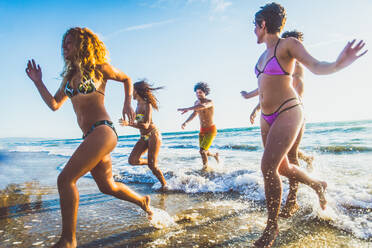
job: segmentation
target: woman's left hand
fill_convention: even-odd
[[[367,50],[362,53],[358,55],[356,54],[360,52],[365,45],[365,43],[362,39],[356,46],[353,47],[354,44],[356,40],[355,39],[352,41],[347,43],[347,44],[343,50],[338,57],[336,61],[336,66],[340,69],[347,67],[360,57],[367,53],[369,51]]]

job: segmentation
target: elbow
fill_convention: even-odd
[[[53,104],[49,105],[50,109],[54,112],[58,110],[59,109],[61,105],[57,104]]]

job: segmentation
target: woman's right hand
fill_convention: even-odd
[[[129,124],[129,122],[121,118],[119,120],[119,124],[122,126],[128,126]]]
[[[30,60],[29,60],[27,64],[27,68],[25,69],[26,73],[31,80],[35,83],[37,82],[41,82],[42,78],[42,72],[40,66],[35,63],[34,59]]]
[[[243,98],[248,99],[249,97],[248,96],[248,92],[244,91],[242,91],[240,92]]]

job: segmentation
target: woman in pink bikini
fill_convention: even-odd
[[[325,209],[327,203],[324,192],[327,186],[326,182],[310,178],[307,174],[297,167],[289,164],[287,154],[295,141],[303,124],[304,119],[301,103],[292,85],[292,73],[296,60],[315,74],[330,74],[345,68],[368,51],[357,55],[366,44],[362,41],[355,45],[355,41],[349,42],[340,54],[335,62],[321,62],[312,57],[305,49],[301,42],[294,38],[280,39],[279,35],[286,21],[286,13],[284,8],[276,3],[271,3],[262,7],[255,15],[255,32],[258,44],[264,43],[267,49],[260,57],[255,67],[255,72],[258,79],[258,90],[252,94],[258,94],[262,111],[261,118],[261,133],[264,147],[264,151],[261,163],[261,168],[263,175],[266,201],[268,212],[268,218],[266,227],[261,237],[253,244],[257,247],[271,247],[279,231],[277,223],[281,200],[282,189],[280,175],[307,185],[314,189],[318,196],[321,208]]]

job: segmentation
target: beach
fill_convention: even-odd
[[[220,153],[221,162],[210,161],[213,171],[208,173],[203,172],[198,147],[198,132],[163,133],[163,142],[159,156],[159,165],[169,185],[170,192],[164,193],[159,192],[160,184],[146,166],[129,166],[127,157],[139,136],[120,136],[117,147],[112,154],[114,179],[126,184],[139,193],[150,195],[158,225],[148,221],[143,211],[133,204],[100,193],[89,173],[78,181],[80,200],[77,229],[78,247],[250,247],[261,234],[267,217],[260,163],[262,152],[259,127],[218,130],[217,138],[210,149]],[[327,197],[329,203],[325,212],[321,210],[315,193],[307,186],[301,184],[298,196],[300,209],[292,218],[279,220],[280,233],[273,247],[371,247],[372,231],[372,174],[369,169],[372,158],[372,121],[308,123],[300,148],[306,153],[315,157],[310,175],[328,181]],[[82,139],[63,139],[8,138],[0,140],[0,247],[48,247],[58,240],[61,229],[61,218],[56,180],[59,173]],[[283,177],[283,203],[288,192],[288,183]],[[301,167],[307,171],[306,163],[301,161]]]

